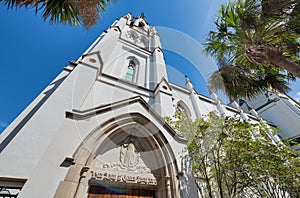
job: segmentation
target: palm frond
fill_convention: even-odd
[[[252,97],[261,92],[271,88],[284,92],[289,91],[289,86],[288,82],[290,78],[289,72],[293,73],[293,76],[300,77],[300,72],[297,73],[297,69],[300,65],[299,51],[300,47],[299,36],[294,30],[289,27],[290,20],[269,17],[265,17],[262,8],[262,0],[235,0],[221,6],[218,12],[219,14],[215,21],[216,31],[211,31],[206,38],[204,45],[206,52],[216,59],[218,62],[223,61],[225,66],[221,66],[220,69],[213,74],[210,80],[212,86],[224,91],[228,96],[233,98],[242,97]]]
[[[54,23],[69,24],[75,26],[79,24],[83,24],[87,28],[88,28],[96,24],[96,23],[100,17],[100,12],[104,12],[108,4],[111,0],[52,0],[0,0],[3,5],[7,6],[8,9],[16,8],[24,6],[27,7],[35,7],[37,13],[40,9],[42,11],[42,15],[44,20],[49,20],[50,23]],[[116,2],[116,0],[111,1]]]
[[[80,20],[76,9],[75,8],[69,1],[65,0],[59,1],[53,0],[49,0],[44,3],[43,4],[41,8],[43,8],[43,16],[44,20],[49,20],[50,23],[57,24],[57,23],[68,24],[75,26],[77,26],[80,22]]]

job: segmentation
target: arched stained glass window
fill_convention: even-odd
[[[180,112],[185,113],[187,112],[185,108],[179,103],[177,106],[177,110]]]
[[[127,70],[126,74],[125,79],[132,82],[134,79],[135,68],[135,64],[132,62],[130,62],[127,68]]]
[[[182,113],[188,117],[189,119],[191,115],[189,110],[187,106],[181,101],[180,100],[177,104],[176,109],[178,112]]]

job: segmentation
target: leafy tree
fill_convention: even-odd
[[[168,121],[175,129],[183,134],[188,139],[188,149],[192,165],[194,175],[197,180],[198,187],[203,197],[267,197],[271,198],[288,197],[299,197],[300,193],[300,155],[292,149],[275,140],[273,134],[279,129],[272,128],[263,122],[257,123],[253,123],[242,121],[236,117],[219,117],[213,112],[208,115],[200,119],[193,121],[180,113],[176,114],[174,119],[168,119]]]
[[[219,62],[220,68],[212,77],[210,82],[213,88],[224,90],[227,95],[233,98],[246,97],[250,98],[267,89],[272,88],[284,92],[289,91],[288,80],[294,80],[294,77],[300,77],[300,66],[299,51],[300,47],[299,36],[297,32],[299,21],[299,3],[295,1],[279,0],[237,0],[227,4],[223,4],[219,10],[219,13],[215,21],[216,31],[210,31],[206,39],[205,46],[205,50]],[[279,7],[273,6],[275,2],[285,1]],[[287,12],[288,8],[294,12]],[[271,12],[266,12],[270,10],[274,10]]]
[[[44,20],[50,19],[49,20],[50,23],[60,23],[65,24],[67,23],[71,25],[75,26],[81,23],[87,28],[89,28],[95,24],[99,18],[99,13],[105,11],[107,4],[111,0],[0,0],[1,3],[11,9],[15,7],[17,8],[23,6],[27,7],[34,8],[36,13],[40,10],[42,10]]]

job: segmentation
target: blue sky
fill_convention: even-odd
[[[146,20],[153,26],[158,26],[171,28],[187,34],[201,43],[203,43],[205,35],[213,28],[213,19],[216,14],[216,10],[225,0],[195,0],[183,1],[165,0],[161,1],[155,0],[150,1],[132,0],[119,0],[119,2],[110,5],[106,13],[102,15],[102,20],[88,31],[81,27],[73,27],[55,24],[55,26],[43,21],[40,14],[35,15],[33,9],[21,9],[7,10],[6,7],[0,6],[0,25],[1,29],[0,34],[0,91],[0,132],[20,114],[24,109],[49,83],[68,63],[68,60],[76,60],[93,42],[100,34],[112,24],[115,19],[119,18],[129,12],[135,16],[139,16],[141,12],[145,12]],[[174,74],[170,79],[177,79],[180,85],[183,81],[182,75],[188,75],[199,93],[207,94],[204,81],[199,78],[199,73],[188,60],[175,53],[165,50],[165,59]],[[290,95],[294,98],[300,91],[300,87],[295,84]],[[164,38],[161,38],[163,43]]]

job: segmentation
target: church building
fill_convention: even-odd
[[[10,197],[31,198],[35,197],[78,198],[126,197],[137,198],[177,198],[199,197],[191,169],[186,158],[186,139],[179,133],[173,130],[164,120],[164,116],[173,116],[176,111],[183,112],[192,119],[197,119],[213,110],[223,115],[232,116],[238,114],[244,119],[259,121],[259,117],[255,109],[241,107],[235,102],[228,106],[223,104],[211,90],[212,99],[197,93],[189,79],[185,78],[187,89],[169,82],[160,39],[155,27],[151,27],[142,17],[135,18],[128,14],[116,21],[106,30],[97,39],[83,54],[79,59],[71,62],[6,129],[0,136],[0,197]],[[279,97],[274,96],[267,98],[261,98],[259,104],[254,101],[250,103],[264,113],[271,112],[268,118],[276,126],[276,120],[272,120],[272,107],[283,100],[281,108],[289,108],[294,111],[289,116],[298,122],[293,124],[293,131],[289,131],[287,123],[279,122],[285,127],[283,133],[293,137],[298,137],[300,133],[300,108],[289,102],[289,98],[283,95]]]

